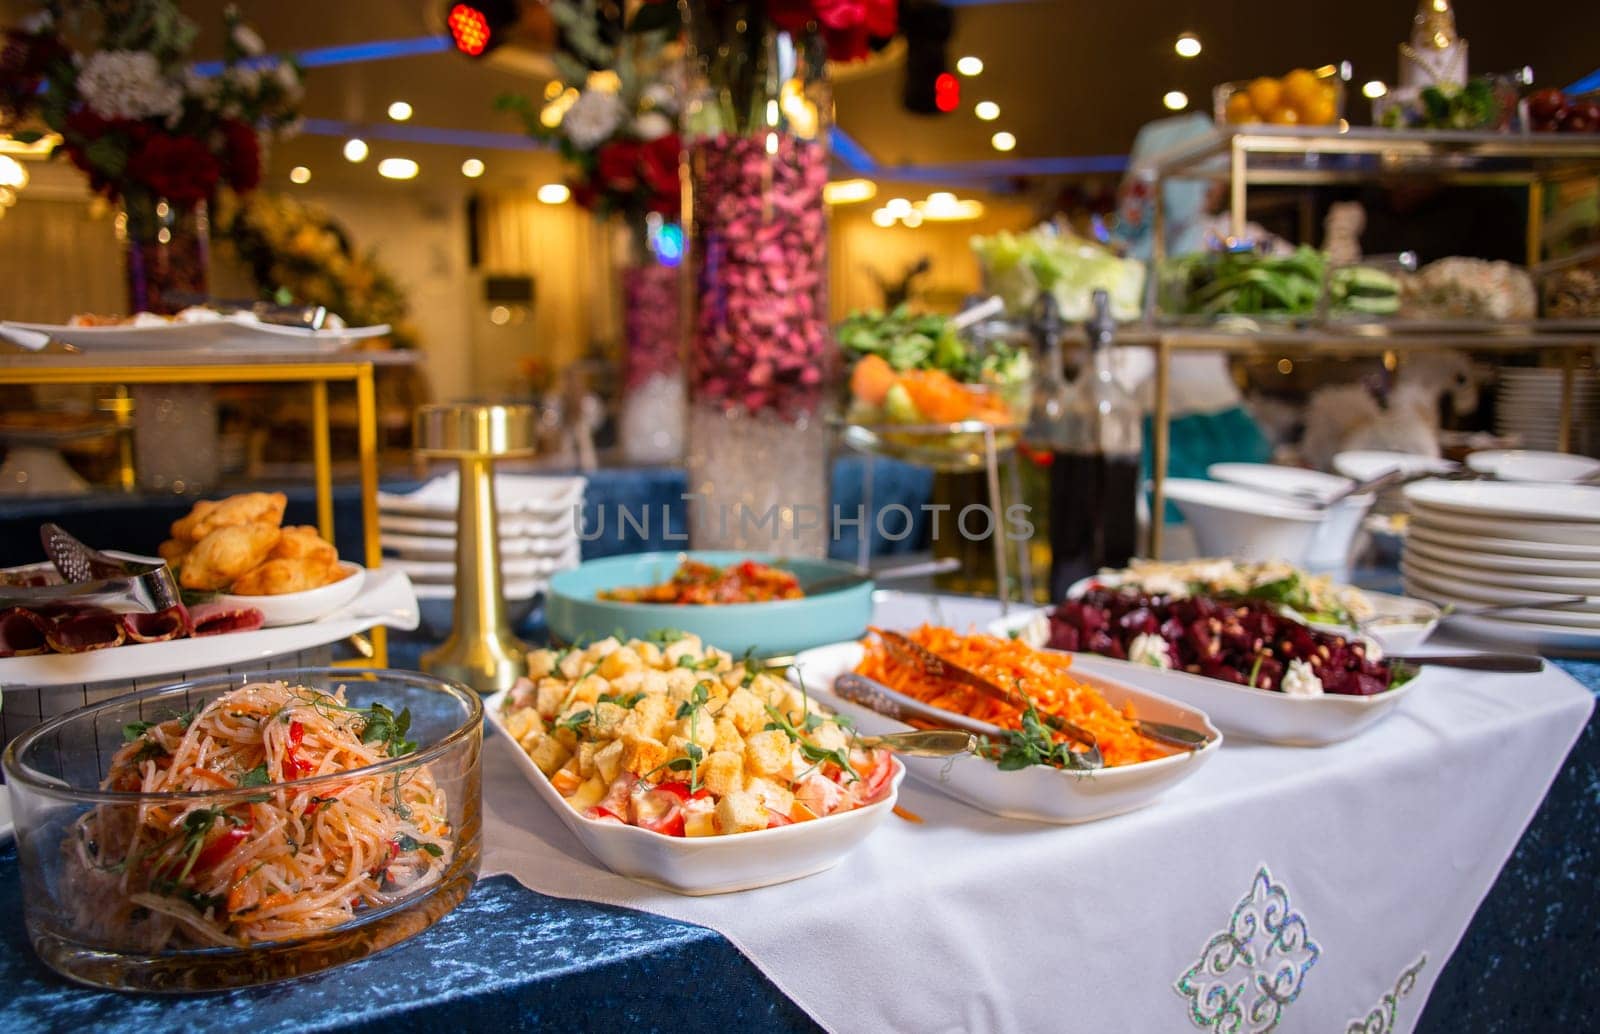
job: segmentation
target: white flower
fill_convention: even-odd
[[[247,96],[254,96],[259,93],[261,86],[262,74],[258,69],[237,65],[228,69],[224,74],[226,81],[235,92]]]
[[[300,88],[300,78],[294,66],[286,62],[280,62],[273,67],[272,74],[282,89],[291,93]]]
[[[1153,634],[1142,634],[1135,637],[1129,645],[1128,658],[1131,662],[1165,670],[1173,667],[1167,642],[1160,636]]]
[[[582,92],[563,118],[562,125],[570,141],[580,150],[591,150],[612,135],[621,124],[626,114],[621,99],[614,94],[593,90]]]
[[[164,77],[154,56],[146,52],[120,51],[100,51],[91,56],[84,64],[77,81],[78,90],[91,110],[103,118],[139,119],[149,117],[174,118],[180,113],[184,90],[182,84]]]
[[[670,114],[677,112],[679,106],[677,91],[670,85],[663,82],[657,82],[646,87],[642,93],[642,100],[648,106]]]
[[[232,38],[234,43],[244,54],[253,56],[262,54],[265,50],[265,44],[261,37],[254,29],[240,22],[232,28]]]
[[[632,131],[634,136],[643,141],[652,141],[668,134],[672,129],[672,121],[665,115],[657,111],[649,111],[638,116],[632,124]]]
[[[200,75],[190,68],[185,70],[184,77],[184,88],[187,95],[208,104],[215,98],[219,86],[214,78]]]
[[[1285,695],[1292,696],[1312,697],[1324,695],[1324,686],[1309,663],[1303,660],[1291,660],[1283,678],[1281,689]]]

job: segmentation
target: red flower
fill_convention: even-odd
[[[254,189],[259,184],[261,173],[261,159],[258,135],[251,127],[236,119],[226,119],[220,125],[224,145],[223,149],[222,176],[234,190],[240,193],[246,193]]]
[[[130,152],[125,178],[147,187],[153,195],[180,203],[194,203],[208,198],[219,179],[221,172],[217,161],[205,146],[197,139],[154,132],[142,146]]]
[[[812,0],[768,0],[767,11],[774,24],[781,30],[796,33],[803,31],[810,22],[817,17]]]
[[[681,204],[679,166],[681,143],[678,134],[669,134],[644,144],[640,164],[644,186],[653,198],[666,198],[674,210]]]
[[[639,186],[640,161],[644,146],[636,141],[616,140],[605,145],[598,151],[596,159],[596,177],[605,190],[621,193],[629,193]]]
[[[843,29],[835,29],[823,25],[822,34],[826,45],[828,57],[833,62],[847,63],[865,58],[870,52],[869,35],[865,28],[859,26]]]
[[[597,205],[599,198],[599,188],[591,179],[590,181],[569,183],[569,187],[572,193],[572,198],[577,205],[585,210],[593,210]]]

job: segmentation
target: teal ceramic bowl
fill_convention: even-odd
[[[677,629],[697,635],[706,643],[739,655],[750,649],[757,657],[785,654],[864,636],[871,617],[873,584],[869,581],[799,599],[747,604],[693,605],[632,603],[597,599],[599,591],[668,581],[685,555],[720,567],[750,559],[794,571],[803,586],[858,573],[854,566],[831,561],[779,557],[756,553],[697,551],[688,553],[660,552],[621,556],[586,562],[552,577],[546,599],[546,621],[553,637],[567,643],[592,640],[615,634],[623,638],[640,637],[661,629]]]

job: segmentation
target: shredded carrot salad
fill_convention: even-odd
[[[1174,751],[1138,734],[1133,723],[1137,717],[1131,700],[1120,710],[1112,706],[1098,690],[1072,677],[1069,656],[1041,651],[1022,642],[983,634],[961,634],[945,628],[926,625],[904,635],[946,660],[1003,687],[1016,688],[1033,700],[1040,714],[1053,715],[1081,726],[1095,736],[1107,766],[1125,765],[1166,757]],[[897,661],[879,638],[869,638],[864,644],[866,653],[855,672],[932,706],[972,717],[1009,730],[1022,729],[1022,710],[999,699],[946,680],[929,678],[914,666]]]

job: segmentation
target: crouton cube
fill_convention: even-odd
[[[714,751],[707,757],[700,775],[703,784],[714,795],[720,797],[742,791],[744,787],[743,760],[741,754],[731,751]]]
[[[747,737],[745,743],[745,759],[748,770],[757,775],[772,775],[781,770],[788,760],[790,753],[790,741],[786,733],[780,730],[769,730],[755,733]]]
[[[702,713],[678,720],[673,731],[674,735],[682,738],[687,742],[693,742],[703,748],[710,749],[715,743],[715,731],[713,719]]]
[[[578,737],[576,731],[570,726],[562,726],[558,724],[548,735],[548,739],[553,739],[567,749],[569,753],[574,752],[578,744]]]
[[[607,636],[589,645],[585,651],[586,656],[589,661],[590,666],[620,649],[622,644],[615,636]]]
[[[733,751],[742,754],[744,747],[744,741],[739,731],[732,721],[725,717],[718,717],[715,722],[715,734],[712,745],[712,749],[718,751]]]
[[[708,800],[689,801],[685,805],[685,836],[692,837],[715,836],[718,832],[715,815],[715,806]]]
[[[625,770],[635,775],[641,776],[658,768],[669,760],[671,756],[666,745],[655,739],[643,737],[637,737],[623,741],[622,764]]]
[[[700,666],[702,670],[716,672],[726,672],[732,669],[734,662],[733,654],[716,647],[707,647]]]
[[[673,668],[664,673],[667,694],[676,703],[680,703],[688,699],[694,688],[704,677],[698,672],[680,668]]]
[[[616,649],[605,656],[599,667],[599,674],[608,679],[615,679],[624,674],[643,670],[644,666],[637,653],[627,649]]]
[[[594,705],[602,693],[609,693],[612,688],[606,679],[597,675],[588,675],[581,679],[572,686],[571,693],[572,700],[581,702],[587,705]]]
[[[505,716],[504,723],[507,734],[515,741],[519,742],[533,734],[542,735],[544,731],[544,721],[533,707],[524,707]]]
[[[626,645],[638,655],[644,667],[651,668],[658,668],[665,662],[661,648],[653,643],[636,639],[631,641]]]
[[[567,798],[568,804],[575,810],[581,813],[593,807],[606,795],[608,788],[608,783],[596,777],[586,779],[576,792]]]
[[[810,742],[824,750],[831,750],[847,747],[849,740],[848,734],[838,725],[831,721],[825,721],[809,734]]]
[[[755,796],[739,791],[723,797],[716,806],[715,813],[718,828],[724,835],[761,829],[768,825],[769,815],[764,805]]]
[[[529,757],[546,776],[550,776],[561,768],[571,756],[572,752],[555,738],[547,737],[538,742],[533,749],[528,751]]]
[[[568,683],[562,679],[545,677],[538,682],[535,693],[535,705],[540,715],[548,719],[555,717],[564,703],[569,687]]]
[[[583,651],[575,650],[569,650],[558,662],[556,668],[562,678],[571,680],[575,679],[591,666],[591,662],[587,662]]]
[[[663,651],[664,662],[669,666],[675,666],[679,663],[681,658],[688,657],[698,662],[704,656],[701,642],[698,636],[692,634],[688,634],[669,645]]]
[[[762,730],[768,720],[763,701],[748,689],[741,687],[733,691],[729,696],[725,706],[719,714],[719,720],[730,720],[740,734],[747,736]]]
[[[593,760],[596,773],[607,785],[615,781],[622,769],[625,746],[621,740],[614,740],[596,751]]]
[[[611,738],[616,735],[616,730],[631,712],[627,709],[610,702],[600,702],[595,705],[593,722],[594,734],[600,738]]]
[[[641,670],[626,672],[614,678],[609,679],[613,694],[622,696],[642,693],[646,692],[645,672]]]
[[[744,788],[745,792],[757,797],[771,812],[788,816],[794,804],[795,796],[793,792],[769,779],[754,777],[747,780]]]
[[[547,648],[529,650],[527,655],[528,677],[535,681],[550,675],[555,671],[557,655],[554,651]]]
[[[594,756],[597,752],[600,745],[591,741],[587,741],[579,743],[575,756],[578,774],[586,779],[595,775]]]

